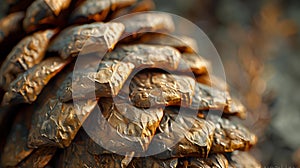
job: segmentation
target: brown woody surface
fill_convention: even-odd
[[[37,32],[30,36],[28,36],[23,39],[17,44],[6,58],[4,62],[2,63],[0,71],[1,79],[0,77],[0,82],[3,87],[7,89],[8,88],[10,83],[20,74],[21,74],[26,71],[30,68],[39,63],[43,60],[46,51],[48,46],[48,44],[51,38],[55,33],[55,31],[53,30],[44,30],[46,31],[41,31]]]
[[[58,52],[63,59],[70,57],[74,57],[78,55],[82,50],[85,45],[89,45],[85,42],[93,43],[97,43],[97,51],[105,52],[114,48],[115,45],[118,41],[124,30],[124,25],[120,23],[105,23],[97,22],[95,23],[88,24],[77,26],[71,27],[64,30],[54,39],[48,49],[50,51],[54,52]]]
[[[39,64],[33,67],[27,71],[16,78],[10,85],[8,90],[5,94],[2,103],[3,105],[12,104],[27,103],[31,103],[35,101],[42,90],[48,83],[50,79],[56,75],[59,71],[63,69],[63,68],[68,62],[67,60],[63,60],[58,57],[53,57],[45,60]]]

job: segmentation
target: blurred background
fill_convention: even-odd
[[[225,69],[227,81],[235,93],[247,107],[249,112],[244,124],[251,128],[259,137],[259,143],[252,151],[255,157],[262,162],[264,167],[293,167],[300,166],[300,91],[299,87],[300,75],[300,0],[254,0],[250,1],[242,0],[184,0],[173,0],[171,1],[155,0],[157,10],[173,13],[186,18],[199,26],[209,37],[214,44],[220,55]]]

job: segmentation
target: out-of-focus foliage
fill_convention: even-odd
[[[260,141],[258,146],[252,151],[258,159],[262,162],[264,166],[290,166],[299,165],[300,149],[300,136],[299,132],[300,124],[300,92],[297,88],[300,80],[300,47],[300,1],[296,0],[256,0],[252,1],[236,0],[219,0],[215,1],[205,0],[192,0],[188,1],[176,0],[171,4],[166,1],[157,1],[157,9],[170,12],[180,15],[189,19],[198,25],[205,31],[212,40],[218,50],[223,62],[226,73],[227,80],[231,85],[231,89],[240,95],[242,101],[250,112],[247,118],[244,122],[259,136]]]

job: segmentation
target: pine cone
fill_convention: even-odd
[[[1,137],[2,167],[175,167],[260,167],[259,163],[247,152],[257,141],[257,137],[241,125],[232,121],[232,118],[243,118],[246,114],[245,109],[239,101],[231,96],[225,82],[207,73],[213,66],[209,62],[195,53],[196,41],[189,37],[180,37],[183,42],[159,33],[139,33],[145,31],[171,32],[175,29],[173,21],[169,15],[160,13],[150,13],[133,15],[112,21],[113,19],[126,14],[153,9],[153,3],[148,0],[137,2],[133,0],[39,0],[29,1],[16,1],[7,6],[10,13],[0,21],[0,47],[2,55],[8,55],[1,60],[0,77],[2,104],[0,111],[0,128],[4,131]],[[85,57],[80,69],[74,69],[78,56]],[[98,51],[108,51],[101,60],[94,53]],[[97,44],[97,48],[86,48],[87,41]],[[222,118],[212,114],[212,112],[223,112]],[[32,3],[26,9],[19,5]],[[100,115],[107,122],[100,122]],[[156,149],[162,152],[155,153]],[[86,129],[91,130],[87,134]],[[175,145],[169,146],[175,141]],[[18,26],[21,21],[22,27]]]

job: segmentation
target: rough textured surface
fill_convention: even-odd
[[[213,109],[218,109],[223,110],[226,104],[226,93],[219,91],[207,86],[203,85],[199,83],[196,83],[195,89],[195,93],[192,100],[191,108],[194,109],[205,110],[215,108]]]
[[[210,63],[205,59],[195,53],[185,53],[181,54],[181,56],[182,60],[180,62],[178,69],[179,72],[192,72],[196,75],[200,75],[207,74],[212,70],[211,67]]]
[[[23,26],[26,31],[32,31],[38,28],[39,25],[54,23],[55,18],[61,11],[62,10],[68,7],[71,1],[72,0],[35,0],[28,8],[26,11],[26,15],[24,20],[23,22]]]
[[[47,49],[48,45],[48,43],[55,32],[54,30],[44,30],[46,31],[41,31],[33,34],[33,35],[27,37],[22,40],[17,44],[6,58],[2,65],[1,64],[0,75],[0,82],[3,87],[7,89],[8,88],[10,83],[20,74],[21,74],[30,68],[37,64],[41,62]]]
[[[136,44],[138,45],[123,45],[119,46],[112,52],[107,54],[104,58],[104,60],[116,60],[124,62],[129,62],[135,65],[135,67],[140,69],[149,68],[160,68],[168,70],[176,70],[179,64],[180,58],[180,53],[175,49],[171,47],[166,46],[150,45]]]
[[[193,109],[206,110],[220,110],[224,112],[225,114],[236,115],[240,117],[245,117],[246,113],[244,106],[237,100],[236,99],[232,99],[227,91],[225,91],[219,90],[209,86],[198,83],[196,83],[195,89],[195,93],[193,97],[192,105],[189,107]]]
[[[164,34],[154,33],[146,33],[140,38],[138,42],[149,44],[154,44],[170,46],[175,48],[182,52],[191,53],[197,52],[198,50],[197,42],[192,38],[185,36],[169,36]]]
[[[39,30],[53,29],[57,35],[52,39],[45,55],[46,59],[27,68],[23,68],[9,89],[2,104],[9,104],[0,109],[0,126],[3,131],[0,138],[0,148],[4,167],[8,164],[19,167],[149,167],[191,167],[206,166],[225,167],[229,165],[243,165],[250,156],[231,153],[237,150],[248,150],[255,144],[256,138],[253,134],[233,121],[241,122],[235,117],[244,114],[243,108],[236,99],[230,97],[226,82],[210,79],[208,62],[195,54],[197,46],[194,40],[187,37],[177,39],[181,34],[175,37],[169,37],[159,34],[181,29],[184,25],[175,20],[175,26],[170,15],[159,12],[126,16],[115,21],[110,20],[124,12],[140,11],[149,9],[149,0],[142,1],[141,4],[131,5],[135,0],[85,0],[73,1],[69,4],[70,0],[36,0],[27,10],[24,27],[28,33],[20,31],[21,36],[8,35],[0,47],[0,53],[5,56],[25,36],[34,34]],[[207,47],[205,41],[197,41],[204,57],[208,59],[212,55],[206,52]],[[20,128],[14,123],[25,121],[25,126]],[[64,65],[50,61],[54,56]],[[21,4],[21,0],[6,0],[12,3]],[[82,17],[72,16],[82,9]],[[12,13],[11,6],[0,7]],[[223,114],[220,118],[213,118],[212,114]],[[99,19],[106,23],[91,23]],[[190,36],[198,36],[192,30]],[[0,99],[4,93],[0,87]],[[22,103],[15,107],[12,103]],[[248,87],[255,92],[257,88]],[[41,44],[35,44],[39,50]],[[7,138],[6,146],[2,145]],[[34,112],[33,116],[27,112]],[[16,122],[12,122],[17,115]],[[158,33],[149,33],[156,30]],[[33,120],[27,119],[27,115]],[[23,0],[28,2],[33,0]],[[123,40],[128,35],[132,35]]]
[[[189,106],[192,102],[192,98],[194,94],[195,85],[195,81],[191,77],[185,76],[181,76],[156,72],[143,72],[134,76],[133,80],[130,84],[130,99],[135,106],[144,108],[148,108],[152,106],[163,105],[168,105],[166,106],[174,105],[178,105]]]
[[[33,147],[36,148],[42,146],[56,146],[61,148],[69,146],[82,124],[97,104],[97,100],[86,100],[78,102],[74,106],[73,102],[67,103],[63,103],[56,99],[49,99],[47,103],[39,109],[36,110],[33,119],[32,124],[28,138],[28,143],[29,147]]]
[[[59,163],[58,167],[70,168],[79,167],[94,167],[105,168],[103,167],[110,168],[121,168],[122,160],[124,156],[117,155],[109,153],[103,153],[103,148],[102,148],[94,142],[90,138],[83,130],[80,130],[76,137],[70,146],[64,150],[63,154],[61,155],[61,159],[65,161]],[[89,145],[91,145],[92,143],[92,146],[97,148],[93,148],[94,152],[89,150]]]
[[[92,98],[94,93],[97,98],[102,97],[107,97],[116,96],[119,92],[123,86],[128,77],[131,73],[134,67],[134,65],[130,63],[127,63],[115,61],[104,61],[100,63],[98,70],[94,70],[91,68],[84,69],[76,71],[70,74],[62,84],[60,88],[57,93],[57,96],[61,101],[66,102],[72,100],[72,98],[77,99],[85,99]],[[76,90],[76,92],[73,91]]]
[[[145,167],[154,168],[173,168],[177,167],[178,163],[178,159],[176,158],[169,159],[165,160],[161,160],[150,157],[143,157],[141,158],[134,158],[130,163],[128,166],[128,168],[135,168],[142,167],[147,168]]]
[[[75,22],[77,20],[81,20],[85,21],[92,20],[99,21],[103,21],[107,16],[110,11],[111,5],[110,0],[101,1],[97,0],[86,0],[78,7],[73,11],[70,18],[71,22]]]
[[[142,0],[140,1],[135,2],[137,3],[130,5],[132,6],[127,7],[114,11],[109,18],[109,19],[113,19],[112,20],[123,16],[129,14],[139,12],[149,11],[154,10],[155,6],[154,2],[151,0]]]
[[[75,9],[71,15],[71,22],[73,22],[77,20],[81,20],[86,21],[91,20],[98,21],[102,21],[108,16],[109,12],[121,8],[131,5],[137,1],[135,0],[86,0],[78,7]]]
[[[250,132],[240,124],[235,124],[226,119],[221,118],[217,116],[211,115],[210,114],[209,119],[209,120],[213,122],[216,128],[214,134],[214,138],[212,146],[212,152],[222,153],[223,152],[232,152],[236,150],[249,150],[249,148],[257,143],[257,138],[254,134]]]
[[[131,35],[135,36],[139,33],[146,32],[169,32],[174,30],[174,24],[172,19],[169,15],[165,14],[149,13],[143,13],[145,14],[129,15],[116,20],[122,23],[125,25],[125,32],[123,36],[124,37],[130,36]]]
[[[49,58],[32,68],[27,71],[21,75],[11,83],[9,88],[8,90],[5,94],[2,103],[3,105],[12,104],[27,103],[31,103],[35,101],[42,90],[47,84],[51,78],[57,74],[68,62],[67,60],[63,60],[57,57],[52,57],[54,58]]]
[[[212,168],[210,167],[219,168],[228,168],[228,161],[224,155],[222,154],[213,154],[209,156],[207,157],[209,158],[197,158],[181,159],[180,161],[180,165],[181,167],[194,168]]]
[[[97,44],[97,51],[104,52],[113,49],[115,45],[118,41],[124,30],[124,25],[120,23],[116,23],[110,22],[112,23],[95,23],[78,26],[68,28],[62,31],[54,40],[49,47],[48,51],[58,52],[63,59],[65,59],[71,56],[72,57],[77,56],[80,51],[82,51],[83,47],[85,46],[86,42],[93,43]]]
[[[255,159],[249,154],[246,152],[236,151],[232,153],[227,153],[226,155],[222,154],[211,154],[206,158],[195,158],[197,157],[189,158],[183,158],[179,160],[179,166],[177,167],[192,168],[200,168],[198,167],[205,168],[209,168],[213,167],[218,168],[259,168],[263,167],[258,163],[256,159]]]
[[[155,156],[160,159],[166,159],[176,157],[186,157],[190,156],[201,157],[207,157],[210,150],[212,144],[215,127],[213,123],[200,118],[196,118],[190,114],[187,110],[183,110],[182,114],[179,115],[178,108],[168,108],[164,110],[165,114],[159,128],[159,133],[156,139],[153,139],[153,143],[157,145],[152,147],[153,149],[160,148],[163,152]],[[173,146],[171,146],[173,142],[178,142]]]
[[[145,167],[149,167],[156,168],[160,167],[165,168],[175,168],[177,165],[177,160],[176,158],[165,160],[160,160],[150,157],[133,158],[130,156],[123,156],[111,153],[107,151],[94,142],[83,130],[80,130],[76,136],[76,137],[72,143],[64,152],[61,156],[61,159],[65,161],[60,163],[59,167],[71,167],[69,168],[78,167],[89,167],[112,168],[117,168],[126,167],[130,168]]]
[[[92,130],[92,136],[97,138],[97,143],[103,145],[109,149],[113,151],[118,152],[125,154],[129,151],[136,151],[136,153],[141,153],[145,152],[153,137],[156,131],[163,116],[163,111],[161,108],[145,109],[140,109],[135,107],[130,104],[126,103],[114,103],[112,99],[106,98],[101,98],[99,104],[103,117],[100,117],[101,114],[97,113],[92,113],[87,122],[91,124],[84,127]],[[106,143],[109,141],[111,143]]]
[[[49,6],[53,13],[57,16],[61,13],[61,11],[69,7],[69,6],[71,2],[71,0],[44,0],[47,5]]]

